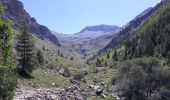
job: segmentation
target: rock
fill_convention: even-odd
[[[31,82],[31,86],[34,86],[33,82],[32,84]]]
[[[64,70],[63,68],[59,70],[59,74],[64,74],[65,68]]]
[[[101,87],[98,85],[90,85],[89,87],[95,90],[96,90]]]
[[[62,68],[59,70],[59,74],[65,77],[71,77],[71,74],[69,70],[67,69]]]
[[[103,97],[101,98],[105,98],[108,97],[104,94],[100,95]]]
[[[88,72],[87,71],[83,71],[82,74],[84,75],[88,75]]]
[[[52,86],[56,85],[54,84],[56,83],[52,83]]]
[[[80,82],[73,79],[70,79],[70,81],[73,85],[74,84],[80,85]]]
[[[102,94],[104,89],[102,88],[98,88],[95,93],[96,93],[97,96],[101,96]]]
[[[58,100],[57,96],[55,95],[50,95],[50,100]]]

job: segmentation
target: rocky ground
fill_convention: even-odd
[[[89,95],[87,94],[80,88],[75,85],[75,86],[70,87],[66,90],[67,89],[55,88],[37,88],[39,89],[25,87],[23,86],[17,86],[15,90],[15,95],[13,100],[87,100]],[[97,90],[96,91],[96,95],[100,95],[100,97],[104,98],[102,99],[107,98],[104,94],[101,93],[103,92],[99,90],[101,89]],[[124,98],[120,98],[116,95],[113,92],[112,96],[115,97],[116,100],[125,100]],[[98,87],[96,86],[91,86],[92,88],[94,87],[94,89]]]
[[[17,88],[15,90],[15,95],[14,100],[85,100],[87,96],[86,95],[85,93],[81,92],[81,90],[80,90],[75,87],[73,88],[74,87],[70,87],[73,89],[68,90],[57,88],[43,88],[35,89],[31,89],[21,86],[17,86]]]

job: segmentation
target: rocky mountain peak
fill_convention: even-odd
[[[89,26],[85,27],[82,31],[79,32],[81,33],[87,31],[96,31],[109,32],[113,31],[118,28],[120,27],[112,25],[106,25],[102,24],[100,25],[93,26]]]

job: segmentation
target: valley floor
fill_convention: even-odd
[[[30,79],[19,78],[18,81],[18,85],[15,90],[15,95],[14,100],[114,100],[113,94],[109,93],[110,90],[109,87],[110,80],[113,74],[116,73],[113,69],[97,67],[87,66],[89,67],[84,67],[79,69],[74,68],[70,68],[70,71],[75,74],[76,73],[82,73],[86,72],[86,75],[81,80],[72,82],[71,80],[74,76],[69,77],[65,77],[61,75],[60,75],[58,71],[54,71],[47,69],[43,69],[39,68],[35,70],[34,70],[32,74],[34,78]],[[96,91],[100,91],[101,88],[103,93],[102,93],[98,95],[97,96]],[[108,99],[111,98],[113,99]]]

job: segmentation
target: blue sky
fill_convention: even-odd
[[[102,24],[111,25],[116,25],[121,26],[125,24],[135,17],[137,15],[146,9],[146,8],[155,6],[155,5],[161,1],[162,0],[19,0],[24,3],[24,7],[29,14],[33,17],[36,18],[37,22],[48,27],[48,28],[57,32],[68,34],[73,33],[79,32],[82,29],[87,26],[98,25]]]

